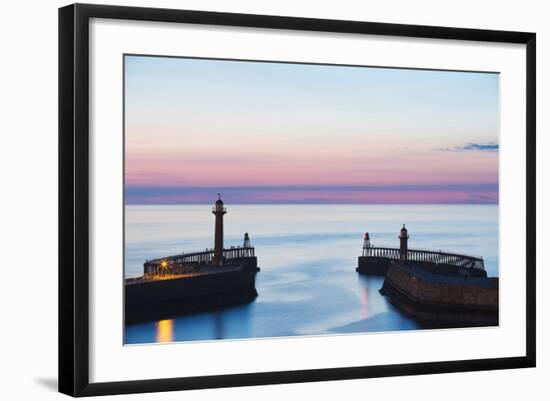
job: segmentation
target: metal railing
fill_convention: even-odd
[[[470,268],[485,270],[484,266],[484,262],[482,258],[472,256],[435,251],[408,249],[407,251],[406,260],[412,262],[442,264],[452,265],[457,267]],[[365,247],[363,250],[363,257],[375,257],[386,258],[395,261],[400,261],[400,250],[397,248],[373,247]]]
[[[149,260],[145,261],[145,265],[159,265],[165,262],[168,264],[192,264],[211,263],[213,260],[215,251],[212,249],[208,249],[208,250],[169,256]],[[227,260],[250,257],[254,257],[255,255],[254,247],[230,247],[232,248],[223,249],[222,254],[223,258]]]
[[[242,270],[242,266],[226,266],[214,268],[204,268],[199,271],[193,272],[170,274],[172,273],[166,273],[168,274],[158,272],[144,273],[144,275],[138,277],[126,278],[125,281],[125,285],[139,284],[143,282],[167,280],[193,277],[204,276],[213,274],[228,273],[234,272]]]

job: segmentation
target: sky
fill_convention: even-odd
[[[461,204],[498,203],[499,97],[499,75],[494,73],[455,72],[352,66],[319,65],[141,56],[127,56],[125,60],[125,192],[128,204],[165,204],[212,203],[220,191],[226,203],[331,203],[374,204],[426,203]]]

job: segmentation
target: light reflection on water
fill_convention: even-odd
[[[418,324],[398,311],[379,292],[383,278],[359,276],[354,270],[361,250],[363,231],[370,231],[373,245],[398,247],[397,233],[403,223],[407,223],[410,235],[409,246],[415,248],[451,250],[455,252],[483,256],[489,276],[498,276],[498,205],[445,205],[229,205],[225,221],[226,246],[241,244],[243,232],[249,232],[262,270],[257,275],[258,298],[251,303],[214,312],[200,313],[165,321],[128,325],[125,331],[125,343],[147,343],[169,341],[229,339],[419,329]],[[126,237],[125,272],[127,277],[141,274],[144,259],[185,251],[200,250],[213,245],[213,220],[209,205],[183,205],[179,206],[126,206]]]
[[[156,342],[174,342],[173,322],[172,318],[167,320],[162,320],[155,323],[156,327]]]

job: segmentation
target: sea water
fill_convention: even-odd
[[[379,293],[384,278],[363,276],[355,272],[357,257],[361,254],[364,233],[369,232],[372,246],[399,247],[398,233],[404,223],[409,231],[409,248],[442,251],[483,257],[488,276],[499,276],[498,205],[336,205],[228,205],[224,219],[224,247],[242,246],[244,232],[249,233],[261,270],[256,277],[257,298],[248,304],[154,322],[126,325],[125,330],[125,344],[199,340],[232,339],[386,331],[423,329],[420,324],[401,312]],[[145,260],[184,252],[199,251],[213,247],[214,221],[210,205],[128,205],[125,209],[125,277],[141,276]]]

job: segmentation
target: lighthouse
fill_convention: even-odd
[[[363,252],[362,256],[369,256],[369,253],[370,255],[369,249],[371,246],[369,234],[370,233],[366,232],[364,238]]]
[[[401,230],[400,229],[400,234],[398,238],[400,239],[399,261],[400,263],[404,263],[407,262],[408,243],[408,238],[409,238],[407,230],[404,223],[403,226]]]
[[[244,235],[243,246],[243,248],[249,248],[251,247],[250,240],[248,232],[247,231]]]
[[[226,209],[221,198],[221,196],[218,192],[218,198],[212,211],[215,216],[215,230],[214,251],[213,266],[222,266],[223,244],[223,215],[226,214]]]

